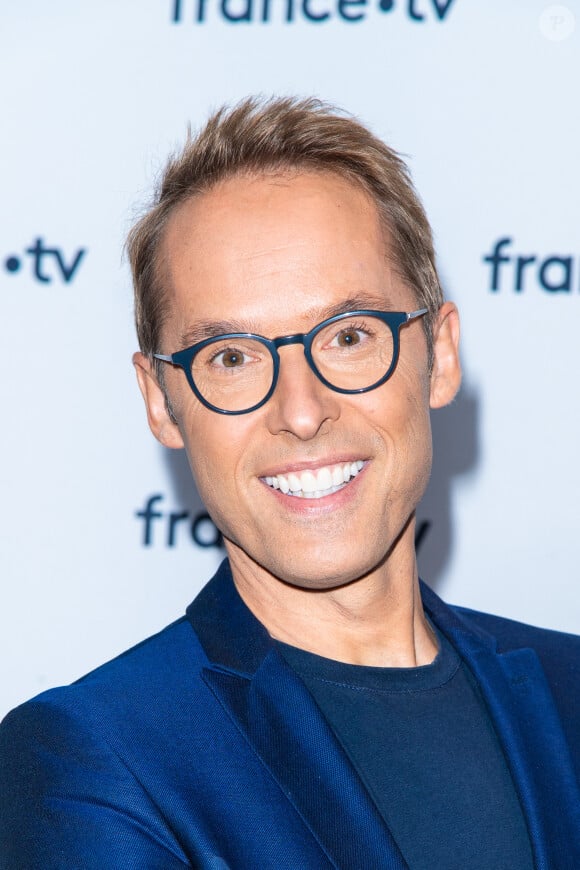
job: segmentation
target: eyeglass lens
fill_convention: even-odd
[[[315,333],[311,347],[312,360],[319,374],[333,386],[341,390],[359,390],[372,386],[385,375],[392,363],[394,344],[391,328],[377,317],[366,315],[355,315],[326,325]],[[274,361],[269,347],[257,338],[219,338],[200,349],[192,361],[192,377],[201,395],[211,404],[225,411],[242,411],[262,402],[271,387],[274,375]]]

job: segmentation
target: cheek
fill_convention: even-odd
[[[416,395],[409,396],[407,410],[406,438],[404,440],[404,453],[402,460],[406,466],[407,471],[403,470],[403,487],[414,494],[416,503],[422,498],[429,479],[432,461],[432,442],[430,416],[428,405],[423,401],[419,401]]]
[[[432,454],[432,444],[429,405],[429,382],[427,376],[419,376],[415,373],[401,372],[401,377],[391,384],[387,383],[385,389],[390,391],[388,398],[372,411],[373,420],[380,432],[385,448],[393,483],[393,493],[403,491],[423,492],[430,474]]]
[[[212,517],[214,512],[218,512],[223,505],[231,505],[235,498],[236,487],[242,473],[241,467],[247,454],[248,440],[251,436],[246,431],[247,427],[236,417],[230,418],[223,416],[197,405],[178,418],[179,426],[192,472],[199,494]]]

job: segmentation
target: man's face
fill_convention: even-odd
[[[192,393],[181,370],[166,366],[166,386],[177,424],[168,418],[153,378],[140,371],[153,432],[168,446],[185,446],[200,495],[222,533],[234,569],[277,578],[298,586],[323,589],[339,586],[391,563],[398,548],[408,561],[413,545],[413,514],[427,484],[431,460],[429,406],[432,383],[428,370],[426,340],[420,319],[402,328],[399,364],[389,381],[374,391],[357,395],[341,395],[324,386],[308,367],[301,344],[282,347],[279,381],[274,395],[263,407],[243,416],[223,416],[204,407]],[[161,251],[171,312],[163,333],[162,353],[172,353],[193,342],[189,336],[201,321],[216,321],[216,332],[249,331],[271,338],[310,330],[348,300],[360,300],[354,307],[410,312],[419,306],[388,261],[383,232],[373,203],[363,191],[332,174],[304,173],[282,176],[236,177],[183,204],[170,219]],[[315,474],[323,491],[343,473],[339,490],[311,499],[283,493],[276,485],[293,475],[305,487]]]

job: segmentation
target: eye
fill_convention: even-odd
[[[238,348],[227,348],[221,350],[213,355],[210,360],[210,363],[215,366],[232,369],[241,367],[245,364],[251,361],[251,357]]]
[[[349,327],[340,331],[335,338],[334,343],[340,347],[351,347],[359,343],[363,337],[360,330],[358,330],[353,327]]]
[[[365,321],[361,322],[353,322],[345,323],[339,331],[325,340],[329,348],[347,349],[356,347],[368,341],[373,335],[371,324]]]

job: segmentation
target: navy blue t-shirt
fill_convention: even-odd
[[[280,652],[305,683],[333,729],[376,804],[411,870],[534,870],[531,849],[525,821],[507,764],[486,708],[472,676],[450,643],[438,633],[439,653],[431,665],[413,668],[379,668],[344,664],[280,643]]]

